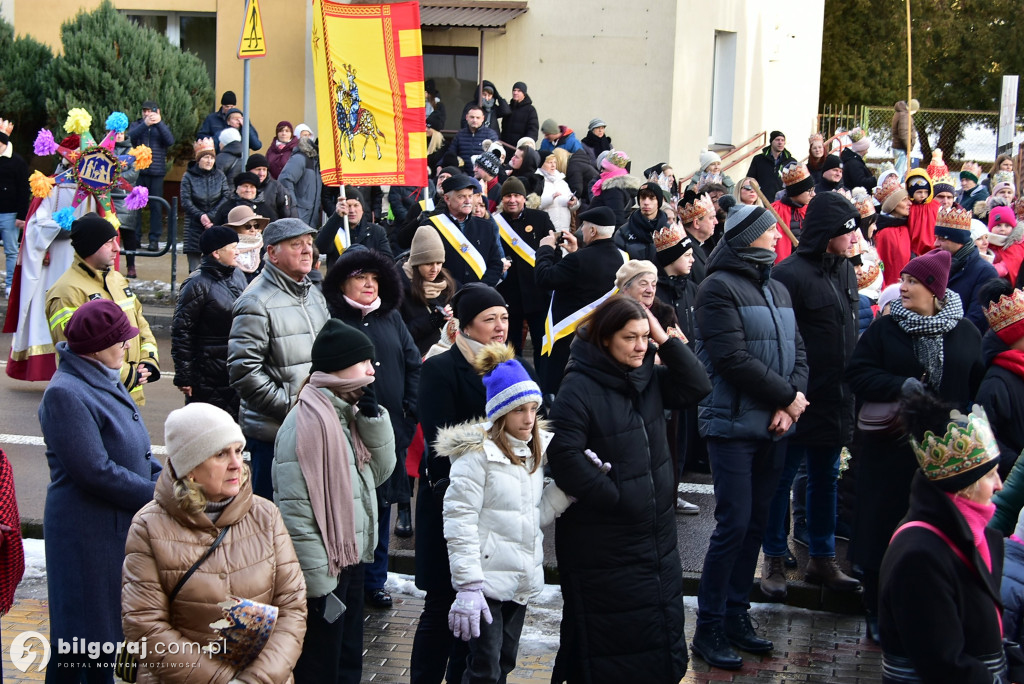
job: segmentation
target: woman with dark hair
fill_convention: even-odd
[[[824,169],[824,163],[828,155],[826,154],[823,137],[820,133],[813,133],[809,139],[809,150],[806,165],[816,185],[821,182]]]
[[[386,588],[391,503],[397,503],[399,511],[399,528],[411,530],[410,487],[405,465],[406,452],[415,432],[417,396],[421,364],[420,355],[398,310],[402,295],[401,280],[390,256],[356,245],[344,251],[328,271],[323,284],[323,292],[331,315],[358,329],[370,338],[375,349],[376,399],[387,410],[395,434],[396,468],[386,482],[378,483],[379,531],[373,563],[366,567],[365,589],[367,602],[378,609],[392,606],[392,599]]]
[[[868,616],[868,635],[877,638],[878,581],[882,557],[901,517],[906,513],[907,498],[915,472],[915,462],[904,431],[892,420],[871,420],[883,403],[898,401],[902,387],[910,381],[923,383],[929,392],[960,409],[968,409],[984,375],[980,335],[976,326],[964,317],[960,297],[947,286],[952,257],[945,250],[936,250],[910,261],[901,272],[899,298],[891,303],[890,315],[877,318],[859,339],[847,369],[847,382],[857,397],[859,417],[854,439],[857,492],[857,511],[851,557],[863,570],[864,601]]]
[[[679,682],[687,668],[682,585],[675,517],[676,487],[666,434],[665,410],[691,408],[712,389],[703,366],[681,340],[670,337],[647,309],[634,299],[617,294],[596,308],[579,330],[571,348],[571,360],[550,414],[555,435],[547,451],[556,484],[577,501],[556,523],[556,550],[564,601],[560,644],[551,681],[633,682],[641,672],[646,683]],[[654,364],[657,353],[663,365]],[[597,460],[605,466],[594,469]]]
[[[534,148],[524,144],[518,148],[509,161],[511,171],[510,175],[518,178],[523,182],[528,195],[538,195],[536,202],[539,208],[540,196],[543,191],[545,180],[537,172],[541,165],[541,159],[539,154]]]
[[[421,356],[425,356],[431,347],[440,340],[442,327],[452,319],[452,310],[449,303],[455,292],[455,281],[444,266],[444,247],[439,233],[432,226],[420,226],[414,235],[408,258],[402,267],[404,294],[401,304],[400,313]]]
[[[914,469],[910,491],[910,508],[892,536],[881,566],[879,623],[882,647],[883,683],[920,682],[1020,682],[1020,672],[1008,671],[1003,644],[1002,604],[1000,592],[1004,551],[1000,532],[985,528],[994,511],[992,497],[1002,486],[998,471],[999,455],[984,410],[978,406],[967,416],[916,385],[904,392],[900,416],[911,437],[910,445],[919,467]]]

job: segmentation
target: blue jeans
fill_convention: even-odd
[[[253,493],[273,502],[274,498],[272,476],[272,466],[274,455],[274,443],[256,439],[246,436],[246,449],[250,452],[252,476],[252,485]]]
[[[907,172],[908,162],[908,154],[906,150],[904,150],[893,148],[894,164],[898,177],[902,180],[905,176]]]
[[[786,556],[788,532],[785,523],[790,503],[790,491],[794,477],[801,464],[806,462],[807,477],[806,514],[809,542],[809,556],[814,557],[835,557],[835,537],[837,486],[841,447],[822,447],[791,444],[786,452],[785,465],[769,510],[767,525],[764,533],[763,548],[766,556]]]
[[[19,230],[16,226],[16,213],[5,213],[0,215],[0,238],[3,242],[3,246],[6,259],[6,266],[5,287],[10,290],[13,280],[13,274],[16,264],[19,245]]]
[[[726,615],[741,614],[749,609],[749,599],[769,506],[782,472],[786,443],[767,440],[739,440],[708,438],[707,444],[716,501],[715,512],[716,526],[709,543],[698,592],[697,626],[707,628],[722,624]]]
[[[374,551],[374,562],[366,565],[365,574],[365,589],[368,594],[383,588],[387,579],[389,546],[390,536],[391,504],[381,505],[382,499],[378,495],[378,542]]]

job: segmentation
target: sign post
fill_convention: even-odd
[[[1015,122],[1017,110],[1017,96],[1019,76],[1015,75],[1003,75],[1002,80],[1002,87],[1000,107],[1000,115],[997,139],[997,155],[1005,153],[1012,155],[1012,150],[1015,133]]]
[[[249,155],[250,107],[250,59],[267,55],[262,17],[258,0],[247,0],[239,43],[237,57],[243,61],[243,100],[242,153],[241,161],[244,167]]]

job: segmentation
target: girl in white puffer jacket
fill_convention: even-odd
[[[487,422],[463,424],[441,430],[435,443],[436,453],[451,458],[450,483],[444,497],[443,517],[453,584],[458,594],[449,613],[449,625],[455,636],[470,642],[466,673],[468,681],[499,682],[514,669],[527,602],[544,588],[542,528],[568,508],[570,499],[552,483],[546,484],[542,469],[545,450],[553,435],[544,429],[536,414],[542,400],[541,391],[506,344],[489,344],[478,353],[475,366],[482,374],[487,393]]]

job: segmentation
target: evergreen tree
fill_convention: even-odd
[[[171,45],[165,36],[151,29],[138,26],[117,11],[109,0],[105,0],[95,11],[81,13],[61,26],[62,54],[52,61],[49,71],[49,93],[46,100],[46,109],[52,119],[62,124],[68,110],[74,107],[84,107],[93,117],[92,133],[97,139],[104,134],[103,123],[112,111],[123,111],[131,121],[141,117],[141,102],[152,99],[160,105],[162,118],[179,142],[177,149],[191,151],[191,142],[203,118],[210,109],[214,98],[207,70],[200,59]]]
[[[0,72],[0,117],[12,121],[15,127],[12,136],[14,148],[26,158],[30,156],[30,147],[39,129],[47,124],[45,101],[45,92],[39,86],[40,79],[54,57],[47,46],[29,37],[15,38],[13,26],[0,18],[0,64],[5,66]]]

